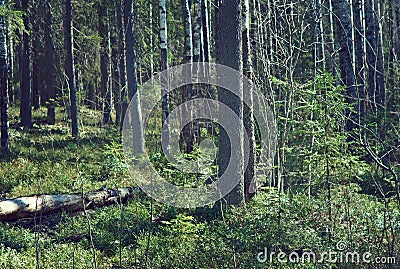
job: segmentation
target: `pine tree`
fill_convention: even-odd
[[[7,52],[7,38],[6,40],[7,32],[7,25],[5,16],[0,16],[0,99],[0,104],[1,130],[0,134],[1,138],[1,151],[9,151],[9,133],[8,104],[8,75]],[[4,8],[5,2],[4,0],[0,0],[0,8]]]
[[[77,100],[77,95],[75,83],[75,79],[74,56],[73,49],[72,16],[72,7],[71,0],[65,0],[65,19],[64,23],[65,45],[66,52],[65,63],[65,73],[67,77],[67,81],[69,89],[70,101],[71,118],[72,128],[72,135],[75,139],[79,137],[78,115]]]
[[[25,31],[22,36],[22,44],[20,64],[20,74],[21,78],[20,87],[21,94],[20,111],[21,122],[23,127],[28,128],[32,128],[32,104],[31,99],[32,81],[31,76],[32,72],[31,57],[31,43],[30,36],[28,33],[30,30],[30,17],[29,0],[21,0],[21,9],[25,12],[24,19],[24,23]]]
[[[219,176],[225,175],[237,184],[233,189],[224,199],[228,205],[242,205],[244,202],[244,184],[243,179],[244,175],[243,136],[244,138],[243,119],[243,107],[242,103],[243,95],[242,79],[240,76],[236,78],[230,78],[224,77],[222,73],[221,80],[228,79],[233,79],[237,80],[231,85],[236,85],[235,93],[226,90],[222,88],[218,88],[218,101],[229,107],[237,115],[237,120],[230,119],[228,115],[221,114],[220,118],[227,121],[227,126],[237,131],[228,136],[228,133],[222,128],[220,128],[219,143]],[[216,53],[216,63],[227,66],[236,70],[241,74],[243,69],[242,59],[241,2],[240,0],[223,0],[218,3],[216,7]],[[227,169],[230,162],[234,164],[229,171]],[[231,141],[235,141],[233,145]]]

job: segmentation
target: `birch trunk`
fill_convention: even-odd
[[[126,65],[128,89],[128,96],[132,103],[129,111],[132,122],[131,122],[133,130],[133,149],[135,154],[139,155],[145,152],[145,147],[143,127],[141,111],[140,104],[140,96],[138,93],[136,66],[135,39],[133,30],[134,26],[133,21],[133,4],[132,0],[124,0],[124,19],[126,26],[125,46],[126,52]]]
[[[159,34],[160,40],[160,70],[161,72],[168,69],[168,48],[167,25],[167,19],[166,0],[159,0],[160,20],[160,30]],[[167,93],[168,87],[167,82],[168,84],[168,80],[167,76],[162,74],[160,84],[161,82],[162,107],[162,142],[168,149],[169,145],[169,125],[167,119],[169,115],[169,94]]]

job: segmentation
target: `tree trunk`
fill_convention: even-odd
[[[333,1],[333,9],[335,21],[335,38],[338,44],[339,48],[339,54],[341,75],[343,83],[346,87],[346,99],[349,104],[354,104],[357,100],[357,90],[356,83],[355,74],[353,66],[353,51],[352,30],[352,26],[350,14],[351,10],[348,0],[339,0],[337,1]],[[348,111],[348,119],[346,125],[346,130],[351,131],[354,127],[353,121],[355,117]]]
[[[184,44],[184,57],[183,62],[189,64],[193,63],[193,48],[192,25],[192,20],[191,11],[190,0],[181,0],[182,8],[182,12],[184,23],[184,37],[185,35]],[[182,142],[186,143],[185,144],[185,152],[189,153],[193,151],[193,138],[191,124],[189,126],[185,126],[182,131],[182,136],[180,148],[184,148]],[[182,103],[184,104],[192,98],[192,89],[193,85],[191,85],[188,81],[186,85],[182,87]],[[188,118],[192,118],[192,115],[185,115],[181,115],[183,119]],[[191,110],[186,108],[182,113],[191,113]]]
[[[125,45],[125,33],[124,29],[125,29],[126,22],[123,21],[123,3],[121,0],[116,3],[117,13],[117,22],[118,34],[119,68],[119,79],[120,79],[119,83],[121,114],[121,128],[124,121],[124,119],[128,105],[128,100],[126,88],[126,83],[127,79],[126,74],[126,68]]]
[[[334,17],[332,5],[332,0],[328,0],[328,8],[329,12],[328,13],[329,15],[324,17],[323,23],[325,31],[326,39],[325,46],[327,58],[326,65],[326,69],[331,72],[335,79],[337,78],[337,65],[335,59],[335,52],[336,50],[334,34]]]
[[[72,124],[72,135],[75,139],[79,137],[78,115],[77,100],[77,96],[75,82],[75,75],[73,51],[72,16],[72,9],[71,0],[65,0],[65,6],[66,10],[64,26],[65,42],[66,53],[65,64],[65,72],[67,77],[67,81],[69,89],[70,99],[71,118]]]
[[[113,15],[111,20],[110,18],[110,25],[111,29],[110,34],[111,58],[112,82],[112,88],[114,105],[116,116],[115,124],[121,124],[121,95],[120,82],[119,59],[120,55],[119,51],[120,45],[121,40],[119,40],[118,35],[118,30],[121,30],[121,28],[118,28],[118,14],[117,9],[120,7],[117,2],[113,2]]]
[[[193,58],[194,66],[193,74],[197,77],[202,70],[199,70],[197,63],[204,61],[203,34],[203,21],[201,9],[203,0],[194,0],[194,7],[193,30]],[[200,134],[201,136],[200,127],[200,120],[192,118],[191,128],[192,140],[192,146],[198,145],[200,142]],[[192,99],[196,99],[204,96],[203,91],[203,87],[199,84],[195,84],[193,87],[193,94]],[[202,108],[196,106],[192,108],[195,116],[200,114],[199,110]]]
[[[200,71],[197,62],[201,62],[204,54],[202,48],[203,50],[202,33],[203,33],[202,26],[202,0],[194,0],[194,7],[193,30],[193,60],[194,64],[193,69],[193,75],[198,76]],[[200,113],[200,107],[192,107],[190,111],[193,111],[192,120],[190,127],[191,128],[189,140],[191,144],[190,146],[192,150],[195,145],[198,145],[200,140],[200,123],[198,117]],[[191,99],[195,99],[203,97],[202,90],[202,85],[198,84],[192,85],[192,94]]]
[[[253,88],[250,84],[249,87],[243,91],[244,99],[245,104],[243,108],[244,112],[243,119],[244,126],[249,140],[249,151],[246,150],[244,158],[249,160],[248,161],[244,177],[244,187],[245,197],[247,201],[252,199],[255,195],[257,191],[257,186],[255,170],[255,147],[256,149],[255,140],[253,96]],[[250,33],[250,19],[249,0],[242,0],[242,14],[243,24],[242,35],[243,57],[243,71],[245,76],[251,81],[253,73],[251,54]]]
[[[32,84],[31,75],[31,43],[30,36],[28,32],[24,32],[22,38],[22,45],[20,65],[21,78],[20,87],[21,94],[20,111],[21,123],[24,128],[32,128],[32,118],[31,95],[31,88]],[[29,4],[29,0],[22,0],[21,3],[22,10],[25,12],[24,19],[24,24],[26,31],[30,31]]]
[[[111,116],[111,111],[112,99],[110,87],[109,73],[110,75],[109,67],[110,63],[109,54],[109,34],[107,18],[107,9],[105,0],[100,0],[98,7],[98,30],[101,41],[100,42],[100,61],[101,83],[101,88],[103,108],[103,116],[102,123],[106,125],[112,123]]]
[[[30,13],[30,17],[31,29],[30,33],[31,43],[31,66],[32,70],[31,72],[32,80],[31,85],[32,103],[32,107],[37,111],[40,107],[40,90],[39,92],[40,84],[40,78],[39,76],[41,64],[40,61],[40,54],[39,50],[40,48],[39,41],[40,43],[39,36],[39,30],[38,9],[37,5],[40,4],[35,0],[31,0]]]
[[[354,30],[355,42],[354,40],[355,46],[356,66],[356,77],[357,85],[359,100],[359,113],[362,118],[365,113],[365,98],[366,98],[364,86],[365,82],[364,71],[365,70],[364,65],[364,33],[362,25],[363,12],[362,5],[362,0],[354,0],[353,4]]]
[[[231,80],[230,84],[235,86],[234,93],[222,88],[218,88],[218,101],[231,109],[238,116],[235,120],[220,112],[220,118],[226,122],[227,128],[231,128],[238,131],[229,134],[220,126],[219,149],[219,176],[228,176],[229,180],[238,183],[228,195],[224,199],[228,205],[242,205],[244,202],[244,184],[243,180],[244,174],[244,161],[243,140],[244,134],[243,123],[243,107],[242,102],[243,96],[242,79],[240,76],[236,78],[230,78],[224,77],[222,73],[220,80]],[[240,0],[223,0],[216,4],[216,35],[215,39],[216,47],[216,63],[227,66],[236,70],[241,74],[243,70],[242,58],[241,25],[241,7]],[[230,162],[234,164],[232,168],[228,171],[227,169]],[[230,141],[235,141],[233,146]]]
[[[210,49],[211,43],[209,17],[209,10],[208,1],[210,0],[202,0],[202,12],[201,10],[202,15],[202,19],[203,39],[203,46],[204,54],[203,61],[206,62],[210,62],[211,52],[211,47]]]
[[[52,125],[55,124],[55,70],[53,60],[54,62],[54,50],[53,39],[52,22],[52,18],[50,0],[45,0],[45,25],[44,23],[45,31],[45,49],[46,69],[46,73],[44,78],[45,80],[45,100],[47,108],[47,123]]]
[[[325,53],[324,45],[323,26],[321,18],[321,0],[313,0],[314,10],[314,43],[315,41],[314,50],[314,57],[315,65],[317,69],[325,69],[325,58],[324,51]]]
[[[96,108],[96,99],[95,88],[93,84],[92,83],[88,83],[87,88],[88,90],[87,95],[87,99],[89,108],[95,110]]]
[[[143,129],[141,112],[140,103],[140,97],[138,93],[136,66],[135,39],[133,30],[134,26],[133,21],[133,5],[132,0],[124,0],[124,19],[126,26],[126,34],[125,38],[126,42],[126,62],[128,94],[129,98],[131,101],[130,114],[132,122],[131,122],[133,129],[133,147],[134,153],[138,155],[142,154],[145,150]]]
[[[14,79],[14,38],[12,34],[10,34],[10,27],[11,26],[7,25],[7,34],[6,36],[8,44],[7,47],[9,48],[7,52],[8,60],[8,67],[9,71],[8,78],[8,95],[9,105],[12,105],[14,101],[14,84],[15,86]]]
[[[167,21],[166,0],[159,0],[160,20],[160,33],[159,31],[160,39],[160,72],[167,70],[168,66],[168,50],[167,27]],[[162,107],[162,142],[166,147],[164,148],[169,148],[169,124],[167,120],[169,113],[169,94],[167,93],[168,87],[167,82],[168,84],[168,78],[162,74],[160,84],[161,82]]]
[[[9,130],[8,107],[8,73],[9,71],[7,61],[7,25],[6,18],[0,15],[0,99],[0,104],[1,130],[0,134],[1,138],[0,148],[2,152],[7,152],[9,149]],[[5,4],[5,0],[0,0],[0,8],[4,8]]]
[[[202,0],[194,0],[194,10],[193,31],[193,60],[194,62],[198,62],[202,60],[201,56],[203,55],[202,50],[202,22],[203,24],[201,8],[202,6]]]
[[[379,102],[375,99],[378,95],[377,94],[377,61],[376,38],[375,33],[376,31],[374,7],[374,0],[365,0],[365,19],[366,31],[365,33],[367,41],[367,46],[366,50],[367,54],[368,84],[368,100],[367,109],[373,109],[377,112],[377,105]]]
[[[375,17],[376,28],[375,37],[377,43],[376,48],[377,50],[376,55],[377,59],[376,74],[377,78],[376,79],[376,84],[377,88],[376,93],[377,97],[376,98],[381,109],[384,110],[386,109],[386,101],[385,78],[384,56],[383,45],[383,33],[384,29],[383,28],[381,19],[382,17],[381,12],[381,8],[379,0],[375,0],[374,7],[376,16]]]
[[[389,110],[393,110],[397,108],[395,108],[397,97],[397,93],[396,88],[399,88],[398,79],[396,79],[396,67],[400,58],[400,32],[399,34],[400,28],[400,24],[397,26],[397,19],[400,23],[400,14],[396,11],[400,10],[400,0],[394,1],[389,1],[389,30],[390,36],[389,59],[389,74],[388,85],[389,85],[388,89],[393,89],[390,93],[390,97],[388,99],[388,104]]]

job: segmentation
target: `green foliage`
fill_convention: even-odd
[[[8,21],[9,33],[11,34],[16,32],[16,30],[22,31],[26,31],[23,20],[24,12],[15,9],[14,7],[15,3],[9,3],[4,6],[0,6],[0,15],[1,17],[5,17]]]
[[[345,88],[341,86],[336,86],[333,77],[328,73],[319,72],[313,80],[303,84],[295,84],[295,89],[293,97],[294,107],[293,115],[287,119],[282,119],[287,121],[289,125],[288,142],[285,149],[287,157],[286,166],[289,183],[295,191],[305,192],[305,188],[310,186],[309,177],[311,172],[311,188],[313,193],[317,193],[322,189],[326,188],[326,179],[335,184],[343,184],[361,178],[367,171],[367,165],[357,156],[353,154],[351,144],[347,142],[348,134],[344,131],[346,117],[344,112],[352,109],[345,99]],[[289,84],[275,78],[270,79],[276,86],[289,87]]]

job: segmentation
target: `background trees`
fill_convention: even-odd
[[[400,64],[400,2],[379,0],[319,0],[305,1],[283,0],[136,0],[93,0],[83,1],[61,0],[0,0],[0,101],[1,121],[0,198],[43,193],[79,193],[86,189],[99,189],[102,185],[124,187],[133,183],[127,170],[120,138],[121,122],[131,122],[136,153],[146,153],[157,171],[171,183],[183,187],[209,186],[225,171],[230,161],[236,164],[229,177],[240,182],[223,201],[229,204],[247,206],[194,210],[172,209],[139,195],[131,203],[88,215],[88,222],[77,216],[61,215],[62,223],[53,229],[28,229],[0,224],[0,267],[8,268],[36,264],[59,268],[80,261],[83,267],[94,267],[90,255],[95,252],[98,266],[140,267],[144,264],[154,268],[256,268],[260,264],[251,258],[267,245],[273,249],[334,249],[339,241],[349,241],[349,249],[359,251],[372,250],[375,256],[398,256],[399,243],[400,163]],[[161,150],[160,141],[169,144],[170,135],[168,115],[181,104],[198,97],[214,99],[230,107],[238,118],[227,123],[236,131],[230,138],[218,122],[195,118],[204,107],[190,107],[187,116],[194,120],[181,131],[179,161],[189,160],[200,163],[210,152],[199,147],[204,140],[214,141],[217,149],[216,159],[209,162],[205,174],[184,172],[179,165],[172,165]],[[214,85],[189,84],[166,94],[169,77],[163,76],[155,85],[164,93],[149,121],[142,123],[140,104],[150,93],[142,85],[154,75],[182,63],[193,63],[192,75],[202,74],[197,64],[202,61],[219,63],[235,69],[251,80],[251,87],[242,87],[242,77],[229,82],[236,87],[238,97]],[[262,126],[254,119],[253,100],[264,102],[269,105],[278,128],[273,141],[261,141]],[[277,140],[277,150],[269,153],[270,159],[262,159],[262,142],[273,143]],[[356,265],[329,264],[338,268],[358,268]],[[43,246],[56,246],[45,253],[37,251]],[[249,151],[245,151],[244,134],[249,138]],[[132,109],[125,119],[128,106],[133,96]],[[255,89],[261,90],[265,96],[255,96]],[[247,169],[243,164],[249,158]]]
[[[291,1],[272,1],[266,0],[242,1],[240,8],[242,16],[236,26],[241,34],[237,36],[232,23],[220,18],[218,4],[225,6],[224,1],[211,4],[209,0],[189,1],[175,1],[143,4],[140,0],[129,12],[129,2],[89,1],[69,8],[69,1],[39,1],[35,5],[25,0],[19,4],[5,3],[10,12],[6,33],[8,76],[8,95],[13,103],[20,106],[19,120],[26,129],[40,125],[40,120],[32,120],[32,107],[39,111],[43,105],[47,108],[45,123],[54,124],[57,117],[56,107],[65,107],[65,118],[71,119],[73,136],[79,135],[78,116],[87,108],[102,112],[101,124],[115,123],[121,124],[130,98],[139,90],[141,84],[155,73],[166,69],[169,65],[202,61],[214,61],[231,65],[238,56],[241,63],[234,63],[236,68],[252,79],[254,87],[261,88],[274,111],[279,128],[279,149],[271,166],[257,169],[273,171],[267,183],[282,190],[298,184],[299,175],[293,172],[303,165],[307,167],[309,195],[313,190],[315,165],[314,158],[319,129],[326,129],[326,136],[339,134],[354,142],[363,160],[370,162],[371,149],[377,156],[370,164],[377,165],[380,158],[387,166],[397,161],[397,134],[399,77],[398,72],[399,3],[375,0],[357,1],[313,1],[308,4]],[[332,74],[338,92],[342,84],[346,89],[343,112],[347,119],[333,126],[319,118],[320,112],[313,109],[316,97],[321,94],[329,100],[329,92],[318,88],[318,76],[326,78]],[[203,96],[217,98],[222,102],[229,102],[222,92],[216,96],[214,87],[202,85],[186,85],[183,89],[163,98],[161,105],[164,124],[168,115],[179,103]],[[206,133],[215,136],[221,134],[220,149],[224,150],[226,138],[214,125],[200,120],[195,120],[182,131],[181,148],[189,155],[196,149]],[[257,138],[257,122],[253,125],[251,108],[244,106],[242,110],[248,136]],[[287,155],[293,148],[307,148],[306,157],[307,163],[297,162]],[[302,121],[309,123],[301,137],[291,135],[302,130],[296,123]],[[250,90],[243,97],[250,100],[254,97]],[[164,139],[167,139],[168,125],[164,125]],[[247,170],[246,183],[254,172]],[[193,107],[189,116],[193,118],[197,113]],[[304,92],[310,83],[312,92]],[[257,155],[257,151],[250,149],[250,155]],[[304,104],[309,110],[300,113]],[[325,114],[329,115],[329,107],[324,107]],[[65,22],[62,26],[56,23],[61,20]],[[229,48],[240,45],[240,50]],[[396,168],[388,170],[398,173]],[[65,13],[59,11],[65,6]],[[160,12],[153,12],[158,7]]]

